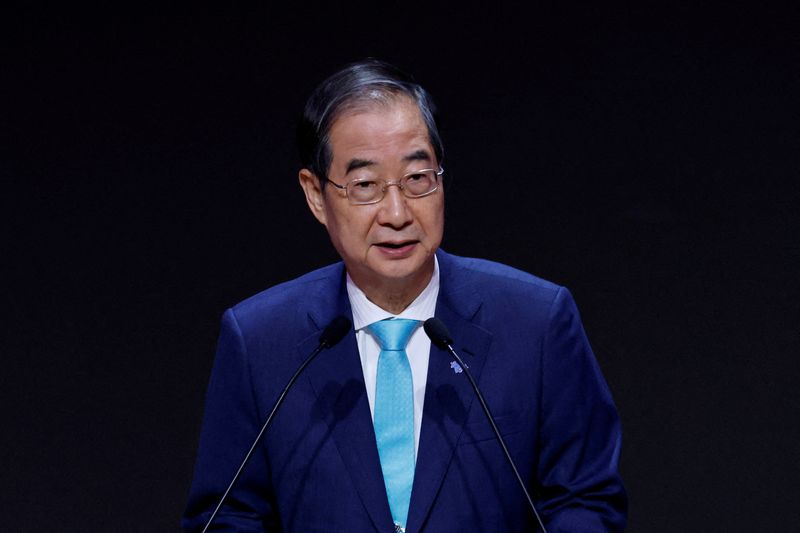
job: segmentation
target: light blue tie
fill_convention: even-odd
[[[420,321],[404,319],[387,319],[369,325],[367,329],[377,340],[381,348],[378,362],[374,414],[374,426],[381,465],[391,512],[396,526],[405,528],[409,507],[415,467],[414,411],[412,374],[405,348],[412,333],[419,325]]]

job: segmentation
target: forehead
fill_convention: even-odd
[[[423,150],[433,159],[433,153],[426,124],[416,103],[406,97],[397,97],[387,101],[368,103],[347,111],[335,120],[330,130],[329,138],[332,155],[331,167],[335,170],[354,158],[370,161],[376,164],[387,164],[407,158],[409,154]]]

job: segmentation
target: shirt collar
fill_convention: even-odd
[[[359,330],[375,322],[394,317],[424,321],[434,315],[439,288],[439,270],[438,259],[434,254],[434,269],[431,279],[426,287],[410,305],[398,315],[394,315],[385,310],[368,300],[363,291],[357,287],[348,273],[346,277],[346,287],[352,310],[354,330]]]

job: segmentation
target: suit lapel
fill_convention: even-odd
[[[307,369],[308,378],[317,397],[318,405],[322,406],[321,413],[329,427],[340,456],[362,502],[377,530],[392,531],[391,513],[383,483],[383,479],[355,335],[351,329],[341,342],[320,355]],[[309,318],[318,330],[322,330],[338,313],[352,320],[352,313],[344,284],[344,276],[342,272],[338,287],[327,287],[328,293],[336,292],[338,300],[326,310],[322,305],[309,313]],[[318,343],[319,333],[314,333],[299,346],[300,353],[308,354]],[[319,294],[323,301],[326,296]]]
[[[446,351],[431,345],[423,416],[418,455],[408,521],[408,531],[418,531],[422,528],[441,485],[472,405],[475,394],[466,376],[451,367],[452,356]],[[466,279],[462,278],[453,264],[454,259],[439,251],[440,277],[440,290],[435,315],[447,325],[454,340],[454,348],[468,366],[473,377],[478,383],[492,339],[490,332],[472,322],[481,305],[480,299]]]
[[[319,403],[326,410],[323,414],[345,467],[371,520],[378,531],[392,531],[391,511],[388,504],[355,336],[351,330],[340,343],[321,354],[305,371]],[[418,531],[423,527],[440,488],[473,403],[474,393],[466,377],[451,367],[452,355],[432,345],[430,355],[420,442],[409,514],[407,531]],[[455,341],[454,347],[478,383],[492,340],[492,334],[474,322],[481,306],[480,297],[462,269],[455,264],[457,260],[440,251],[437,255],[440,267],[440,290],[435,315],[447,325]],[[319,302],[307,315],[314,332],[297,347],[303,357],[316,347],[321,330],[339,313],[351,320],[352,312],[346,292],[343,267],[311,296],[311,301]]]

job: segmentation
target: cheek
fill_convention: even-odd
[[[441,200],[425,213],[425,231],[429,238],[434,239],[441,240],[441,236],[443,232],[444,218],[444,208],[443,201]]]
[[[327,228],[331,239],[337,246],[337,248],[345,247],[352,248],[365,244],[368,235],[371,227],[371,220],[374,219],[365,208],[359,211],[343,210],[339,210],[335,208],[329,208],[326,213],[327,215]]]

